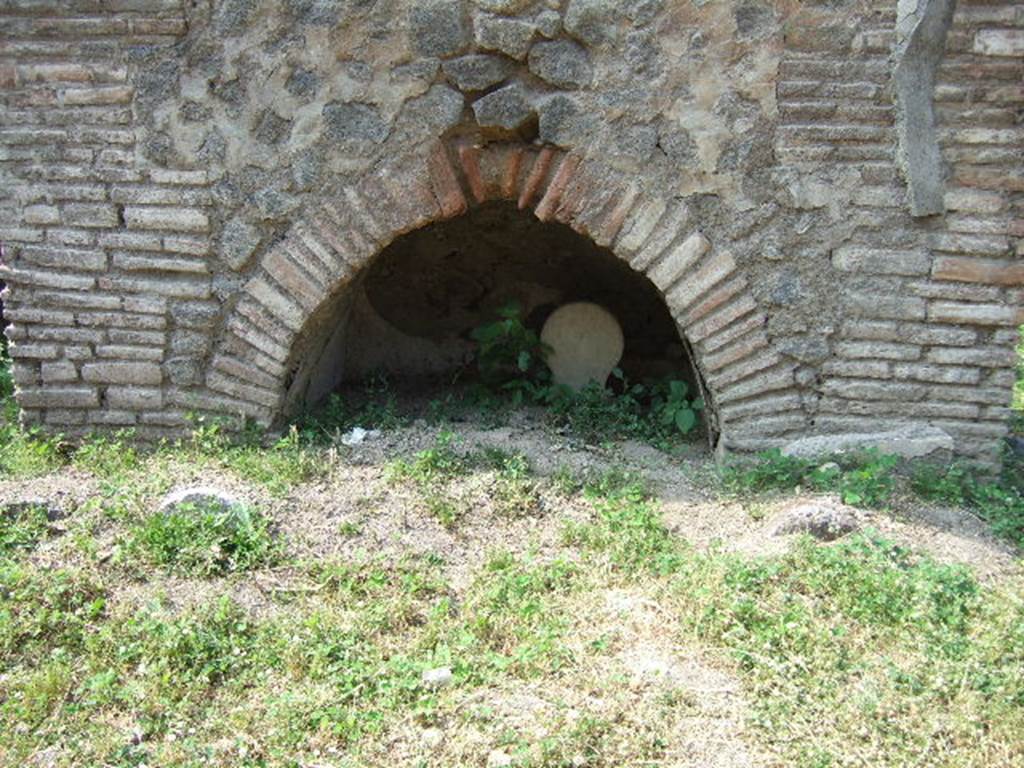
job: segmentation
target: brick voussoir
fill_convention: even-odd
[[[632,259],[655,230],[666,209],[666,203],[658,197],[653,199],[645,199],[635,206],[626,217],[617,237],[613,243],[613,250],[632,262]]]
[[[593,236],[596,243],[603,247],[609,247],[616,239],[640,198],[640,187],[636,182],[632,182],[618,197],[610,211],[603,219],[601,226],[594,229]]]
[[[764,354],[756,355],[747,355],[738,360],[729,363],[719,370],[707,373],[706,377],[714,388],[719,389],[752,376],[765,369],[773,366],[781,362],[779,355],[770,351]]]
[[[549,147],[544,147],[535,157],[521,190],[517,203],[518,209],[523,210],[532,205],[534,199],[540,192],[548,176],[551,167],[556,157],[556,151]]]
[[[289,329],[276,315],[250,296],[245,296],[236,306],[236,312],[231,319],[258,331],[270,339],[279,340],[290,340],[295,332]],[[275,341],[275,346],[283,346],[282,341]]]
[[[649,236],[645,239],[642,246],[629,260],[630,265],[637,271],[644,272],[664,253],[687,227],[690,219],[690,212],[688,206],[681,202],[669,206],[665,209]]]
[[[346,268],[339,264],[332,268],[324,265],[321,256],[316,255],[309,246],[309,241],[298,237],[297,232],[290,237],[285,239],[280,245],[289,262],[299,269],[300,273],[314,288],[316,296],[325,296],[339,271]]]
[[[484,203],[487,198],[487,187],[481,174],[480,165],[480,151],[478,147],[462,143],[457,149],[462,171],[470,191],[477,203]]]
[[[692,324],[682,323],[684,331],[691,343],[698,343],[711,336],[740,318],[757,309],[757,304],[748,293],[743,293],[730,303],[697,322]]]
[[[270,337],[239,321],[232,321],[228,326],[224,347],[225,353],[231,352],[251,361],[263,370],[274,376],[282,376],[286,371],[286,363],[289,356],[289,350],[278,344]]]
[[[673,288],[669,289],[666,294],[666,301],[674,314],[678,315],[690,309],[699,299],[716,285],[722,282],[736,270],[736,264],[731,254],[726,251],[713,251],[711,256],[705,260],[697,271],[690,275],[686,280],[678,281]]]
[[[387,242],[389,234],[372,211],[373,202],[369,202],[361,196],[359,190],[349,185],[343,191],[344,202],[350,213],[350,217],[369,240],[379,247]]]
[[[759,397],[766,393],[794,389],[795,383],[793,371],[790,365],[784,363],[758,372],[753,376],[739,380],[723,386],[716,390],[715,401],[721,408],[728,403],[735,403]]]
[[[767,335],[762,328],[757,328],[745,336],[716,353],[703,355],[701,359],[704,370],[711,374],[762,351],[770,345]]]
[[[775,392],[761,397],[721,406],[718,411],[722,417],[733,424],[749,420],[754,420],[777,413],[802,409],[803,401],[798,393]]]
[[[439,142],[430,152],[427,163],[432,190],[442,213],[442,218],[450,218],[465,213],[469,208],[464,192],[453,167],[446,146]]]
[[[305,319],[305,314],[300,306],[284,293],[284,289],[276,287],[263,278],[259,277],[249,280],[244,291],[285,325],[291,331],[298,332],[303,326]]]
[[[711,249],[711,243],[701,232],[695,231],[677,245],[669,249],[663,257],[653,262],[647,269],[647,276],[663,293],[685,273],[702,259]]]
[[[258,367],[255,363],[251,363],[232,356],[218,355],[212,359],[212,368],[243,382],[253,384],[269,391],[274,391],[278,386],[279,382],[276,377]]]
[[[280,404],[281,398],[280,393],[240,381],[232,377],[216,371],[211,371],[207,374],[206,381],[207,387],[214,391],[229,395],[234,398],[272,409],[276,408]]]
[[[577,155],[568,154],[563,157],[542,198],[534,210],[534,213],[540,221],[548,221],[553,217],[561,200],[580,165],[581,160]]]
[[[355,247],[348,241],[345,236],[330,220],[326,213],[321,214],[310,218],[310,227],[325,243],[334,252],[334,259],[338,264],[337,273],[334,282],[353,273],[353,263]]]

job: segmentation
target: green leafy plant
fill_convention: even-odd
[[[652,409],[659,424],[663,427],[670,429],[675,429],[682,434],[688,434],[698,423],[699,413],[704,407],[704,402],[702,398],[689,399],[688,394],[688,386],[685,382],[678,380],[670,380],[657,389],[652,404]]]
[[[544,361],[549,351],[534,332],[524,325],[518,305],[510,304],[499,310],[500,319],[475,328],[470,336],[478,343],[477,360],[482,386],[475,396],[476,401],[488,408],[501,407],[495,396],[510,395],[513,407],[526,402],[543,406],[554,423],[589,441],[631,437],[663,445],[674,437],[689,434],[699,423],[699,412],[705,407],[701,398],[689,399],[687,384],[679,379],[645,384],[628,381],[620,368],[613,371],[614,389],[595,381],[578,391],[551,382],[551,375]]]
[[[890,501],[897,487],[898,458],[871,450],[862,451],[814,460],[784,455],[779,449],[772,449],[749,459],[741,458],[725,463],[719,472],[724,488],[734,493],[777,491],[792,491],[800,487],[825,492],[837,492],[845,503],[862,507],[880,507]]]
[[[8,351],[8,342],[5,336],[0,335],[0,400],[7,401],[12,398],[14,391],[14,382],[11,370],[11,363]]]
[[[995,534],[1024,548],[1024,489],[1008,478],[996,478],[984,471],[961,464],[954,464],[946,469],[927,465],[917,468],[911,479],[911,488],[919,496],[926,499],[970,508],[989,524]]]
[[[498,319],[474,328],[470,335],[477,344],[477,364],[481,377],[486,384],[510,392],[518,403],[525,397],[535,398],[539,394],[538,386],[548,379],[549,374],[544,360],[549,350],[541,341],[536,332],[526,326],[521,318],[521,307],[513,302],[498,308]]]
[[[512,518],[524,517],[537,513],[542,506],[537,482],[532,478],[529,461],[525,455],[518,453],[511,453],[495,448],[487,448],[483,453],[484,464],[495,470],[496,476],[491,489],[491,497],[496,511],[502,516]]]

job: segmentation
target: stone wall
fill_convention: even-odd
[[[274,422],[296,404],[332,334],[325,333],[364,266],[396,237],[490,200],[505,200],[586,235],[644,273],[660,289],[706,380],[724,448],[759,449],[807,434],[879,429],[899,421],[935,424],[952,434],[961,455],[992,460],[1006,428],[1024,278],[1024,124],[1024,8],[1012,0],[831,1],[677,0],[217,0],[0,0],[0,240],[4,248],[5,312],[23,418],[74,434],[99,427],[133,426],[143,438],[176,433],[193,410]]]

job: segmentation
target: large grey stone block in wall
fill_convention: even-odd
[[[946,40],[956,6],[956,0],[900,0],[898,8],[896,60],[894,76],[897,105],[898,162],[906,180],[910,212],[915,216],[926,216],[944,212],[944,189],[942,159],[939,147],[933,101],[934,97],[936,71],[942,59]]]

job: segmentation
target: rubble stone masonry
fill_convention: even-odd
[[[901,423],[928,423],[950,433],[961,456],[993,461],[1007,429],[1018,329],[1024,318],[1024,5],[1014,0],[777,0],[0,0],[0,242],[3,246],[4,313],[23,419],[71,434],[131,426],[145,439],[178,434],[191,411],[249,417],[270,425],[301,404],[319,329],[369,260],[400,235],[491,200],[505,200],[604,244],[659,287],[702,372],[725,449],[754,451],[809,434],[880,430]]]

